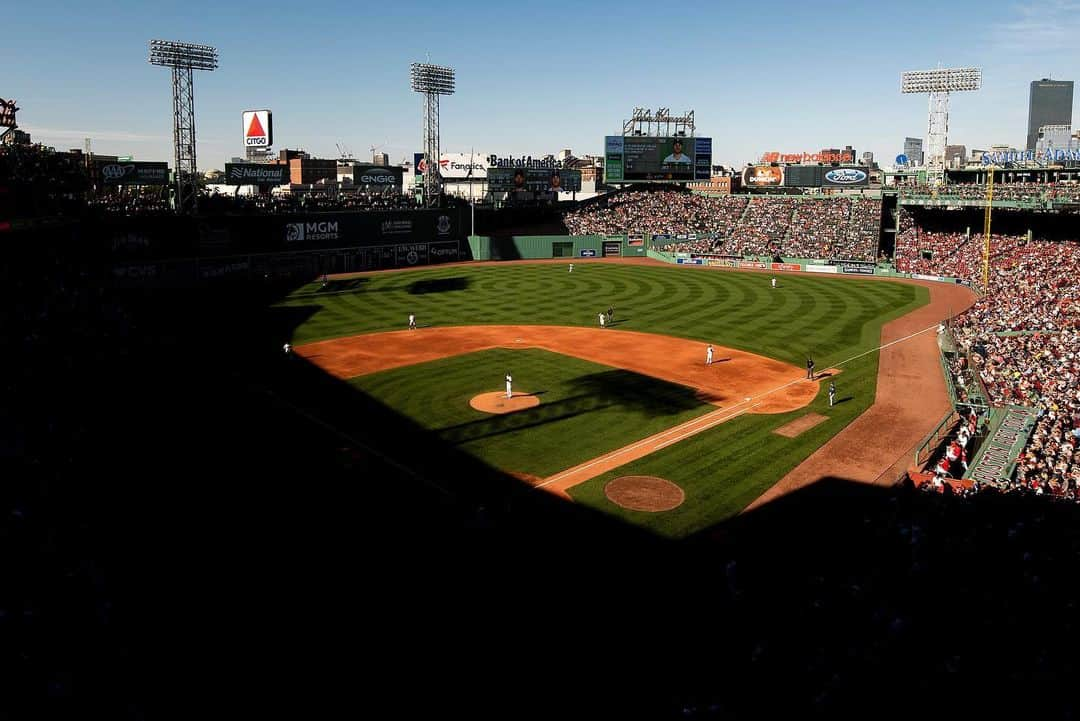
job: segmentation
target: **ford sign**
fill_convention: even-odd
[[[864,183],[868,177],[866,172],[858,169],[850,168],[837,168],[827,172],[824,177],[827,182],[833,184],[852,185]]]

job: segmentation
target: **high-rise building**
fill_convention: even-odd
[[[381,152],[373,153],[373,165],[384,167],[389,167],[389,157],[387,153]]]
[[[903,154],[908,157],[908,162],[912,165],[924,165],[923,138],[918,138],[906,137],[904,143],[904,150]]]
[[[1073,81],[1057,81],[1045,78],[1040,80],[1032,81],[1030,85],[1029,108],[1026,149],[1032,151],[1036,149],[1039,128],[1048,125],[1072,125]]]
[[[946,167],[953,168],[962,168],[966,163],[967,150],[965,145],[946,145],[944,153],[944,162]]]
[[[1044,156],[1047,151],[1066,150],[1075,150],[1075,137],[1070,125],[1048,125],[1040,128],[1037,137],[1035,152],[1037,156]]]

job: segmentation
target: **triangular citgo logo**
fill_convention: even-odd
[[[247,137],[265,137],[266,133],[259,120],[258,114],[253,114],[252,119],[247,132]]]

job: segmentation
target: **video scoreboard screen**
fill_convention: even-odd
[[[605,141],[605,181],[615,183],[657,181],[684,182],[710,179],[712,166],[711,138],[688,137],[606,136]]]
[[[564,169],[514,168],[487,168],[488,192],[514,192],[519,191],[542,192],[558,192],[581,191],[581,171]]]

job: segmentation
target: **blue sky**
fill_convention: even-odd
[[[927,99],[898,93],[900,71],[945,66],[982,66],[983,90],[953,96],[949,140],[973,148],[1001,142],[1024,146],[1029,81],[1045,76],[1080,81],[1080,0],[1008,3],[980,1],[877,3],[778,0],[768,3],[718,3],[701,9],[635,1],[578,3],[365,1],[289,3],[275,1],[158,3],[35,0],[3,15],[5,28],[0,50],[0,96],[20,101],[19,123],[39,141],[62,148],[81,147],[88,136],[96,153],[132,155],[141,160],[171,160],[171,95],[168,70],[147,64],[147,40],[161,38],[216,45],[222,67],[195,79],[199,168],[209,169],[242,152],[240,111],[265,107],[274,111],[275,148],[300,147],[322,157],[337,157],[336,143],[346,144],[358,158],[368,158],[370,146],[383,146],[395,164],[421,148],[421,98],[408,89],[409,62],[428,61],[457,68],[457,94],[442,101],[442,150],[541,155],[572,147],[576,154],[603,153],[603,135],[617,133],[634,106],[695,109],[699,134],[714,137],[714,162],[740,165],[767,150],[798,152],[848,144],[888,162],[901,150],[903,137],[925,135]]]

